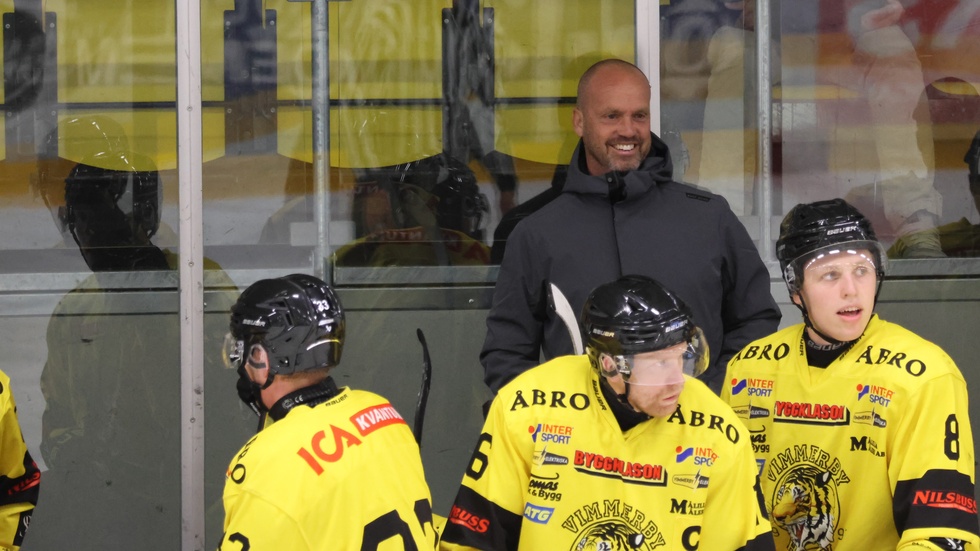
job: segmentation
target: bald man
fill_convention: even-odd
[[[782,316],[770,292],[770,276],[747,232],[722,197],[672,180],[673,167],[667,145],[651,131],[650,109],[651,87],[642,70],[623,60],[609,59],[596,63],[581,76],[572,123],[581,139],[573,154],[564,187],[554,200],[519,223],[508,239],[487,321],[487,335],[481,354],[486,383],[494,393],[514,377],[545,360],[574,352],[569,330],[549,304],[548,290],[553,282],[562,292],[577,317],[589,293],[597,286],[631,274],[650,276],[676,292],[692,309],[697,324],[703,328],[710,346],[711,366],[702,377],[717,393],[728,359],[753,340],[774,332]]]

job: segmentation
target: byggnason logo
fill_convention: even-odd
[[[676,451],[676,463],[682,463],[692,458],[695,465],[699,465],[711,466],[718,456],[711,448],[695,447],[684,448],[683,446],[677,446]]]
[[[573,428],[571,426],[546,424],[536,424],[528,427],[528,431],[531,436],[532,441],[546,443],[569,444]]]
[[[601,477],[619,479],[626,483],[654,486],[666,486],[668,480],[666,471],[663,466],[640,462],[635,462],[616,457],[576,450],[574,454],[574,462],[575,470],[584,474]]]
[[[894,394],[893,390],[880,386],[872,385],[858,384],[856,388],[858,395],[858,402],[867,397],[870,404],[877,404],[885,407],[889,406]]]
[[[733,396],[744,393],[750,397],[755,396],[764,397],[768,397],[772,395],[774,381],[769,379],[750,378],[742,379],[733,378],[731,382]]]
[[[554,512],[554,508],[534,505],[526,502],[524,510],[524,517],[533,522],[540,524],[547,524]]]

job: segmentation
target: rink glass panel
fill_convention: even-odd
[[[964,156],[980,125],[979,11],[973,2],[913,3],[897,21],[868,36],[841,2],[754,6],[766,19],[754,22],[714,1],[624,2],[365,0],[326,3],[326,48],[319,50],[312,2],[203,0],[200,5],[201,156],[203,212],[194,214],[203,226],[204,330],[191,338],[204,344],[204,454],[205,548],[214,549],[221,532],[220,492],[227,462],[255,429],[217,355],[230,303],[250,282],[293,272],[315,273],[335,283],[349,314],[349,336],[337,380],[386,395],[407,419],[414,415],[423,356],[416,329],[427,335],[434,371],[422,449],[437,514],[446,515],[482,421],[479,407],[488,397],[478,359],[497,268],[485,259],[509,189],[518,205],[547,188],[578,142],[570,123],[577,78],[592,62],[611,55],[639,63],[653,77],[659,133],[671,148],[677,178],[725,196],[754,238],[772,274],[772,291],[784,312],[783,326],[799,321],[774,263],[773,242],[782,215],[795,203],[846,195],[866,207],[886,241],[898,239],[903,213],[916,204],[967,240],[947,259],[895,259],[879,305],[883,315],[941,344],[959,364],[973,391],[980,383],[970,361],[979,351],[970,331],[979,325],[980,277],[968,230],[979,223]],[[3,18],[3,139],[0,143],[0,327],[8,342],[0,367],[11,376],[25,439],[43,469],[41,500],[24,549],[56,549],[89,533],[82,547],[175,549],[181,536],[180,441],[181,343],[177,84],[177,24],[173,2],[24,2],[0,1]],[[439,190],[426,171],[400,172],[399,166],[448,153],[486,202],[477,227],[457,226],[460,212],[427,212]],[[314,118],[314,86],[326,82],[330,107]],[[364,245],[359,261],[335,262],[334,254]],[[869,80],[875,62],[888,64],[890,81]],[[89,239],[77,242],[71,224],[87,227]],[[317,57],[326,55],[327,77],[314,71]],[[869,108],[869,99],[893,107],[881,112]],[[649,59],[650,37],[659,45],[659,56]],[[759,49],[757,29],[770,39]]]

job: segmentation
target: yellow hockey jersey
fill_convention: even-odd
[[[747,431],[728,406],[699,381],[688,378],[674,415],[644,421],[623,433],[601,391],[599,378],[586,356],[562,356],[521,374],[497,393],[445,526],[441,549],[524,550],[609,550],[698,549],[716,551],[772,549],[769,522],[763,517],[754,461]]]
[[[431,497],[424,475],[418,447],[408,426],[387,400],[373,393],[345,388],[338,395],[316,406],[297,405],[282,418],[252,437],[229,464],[224,494],[225,516],[222,551],[377,549],[427,550],[436,547],[436,536],[432,521]]]
[[[11,389],[9,377],[0,370],[0,551],[15,550],[21,546],[39,496],[40,472],[28,451],[16,414],[16,403]]]
[[[978,523],[974,489],[974,447],[968,411],[966,383],[951,358],[936,345],[899,326],[873,316],[864,334],[849,349],[826,368],[809,367],[803,346],[803,324],[795,325],[750,344],[730,361],[722,395],[748,426],[759,467],[760,478],[778,549],[798,550],[809,549],[831,550],[978,549]]]

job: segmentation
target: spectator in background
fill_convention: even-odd
[[[974,224],[964,217],[957,221],[942,225],[937,229],[943,253],[950,257],[980,257],[980,225]],[[964,161],[968,166],[968,184],[970,193],[973,198],[976,211],[980,214],[980,130],[975,135],[969,148],[964,157]],[[909,245],[906,237],[900,237],[888,250],[888,256],[899,258],[907,256],[905,252]]]

